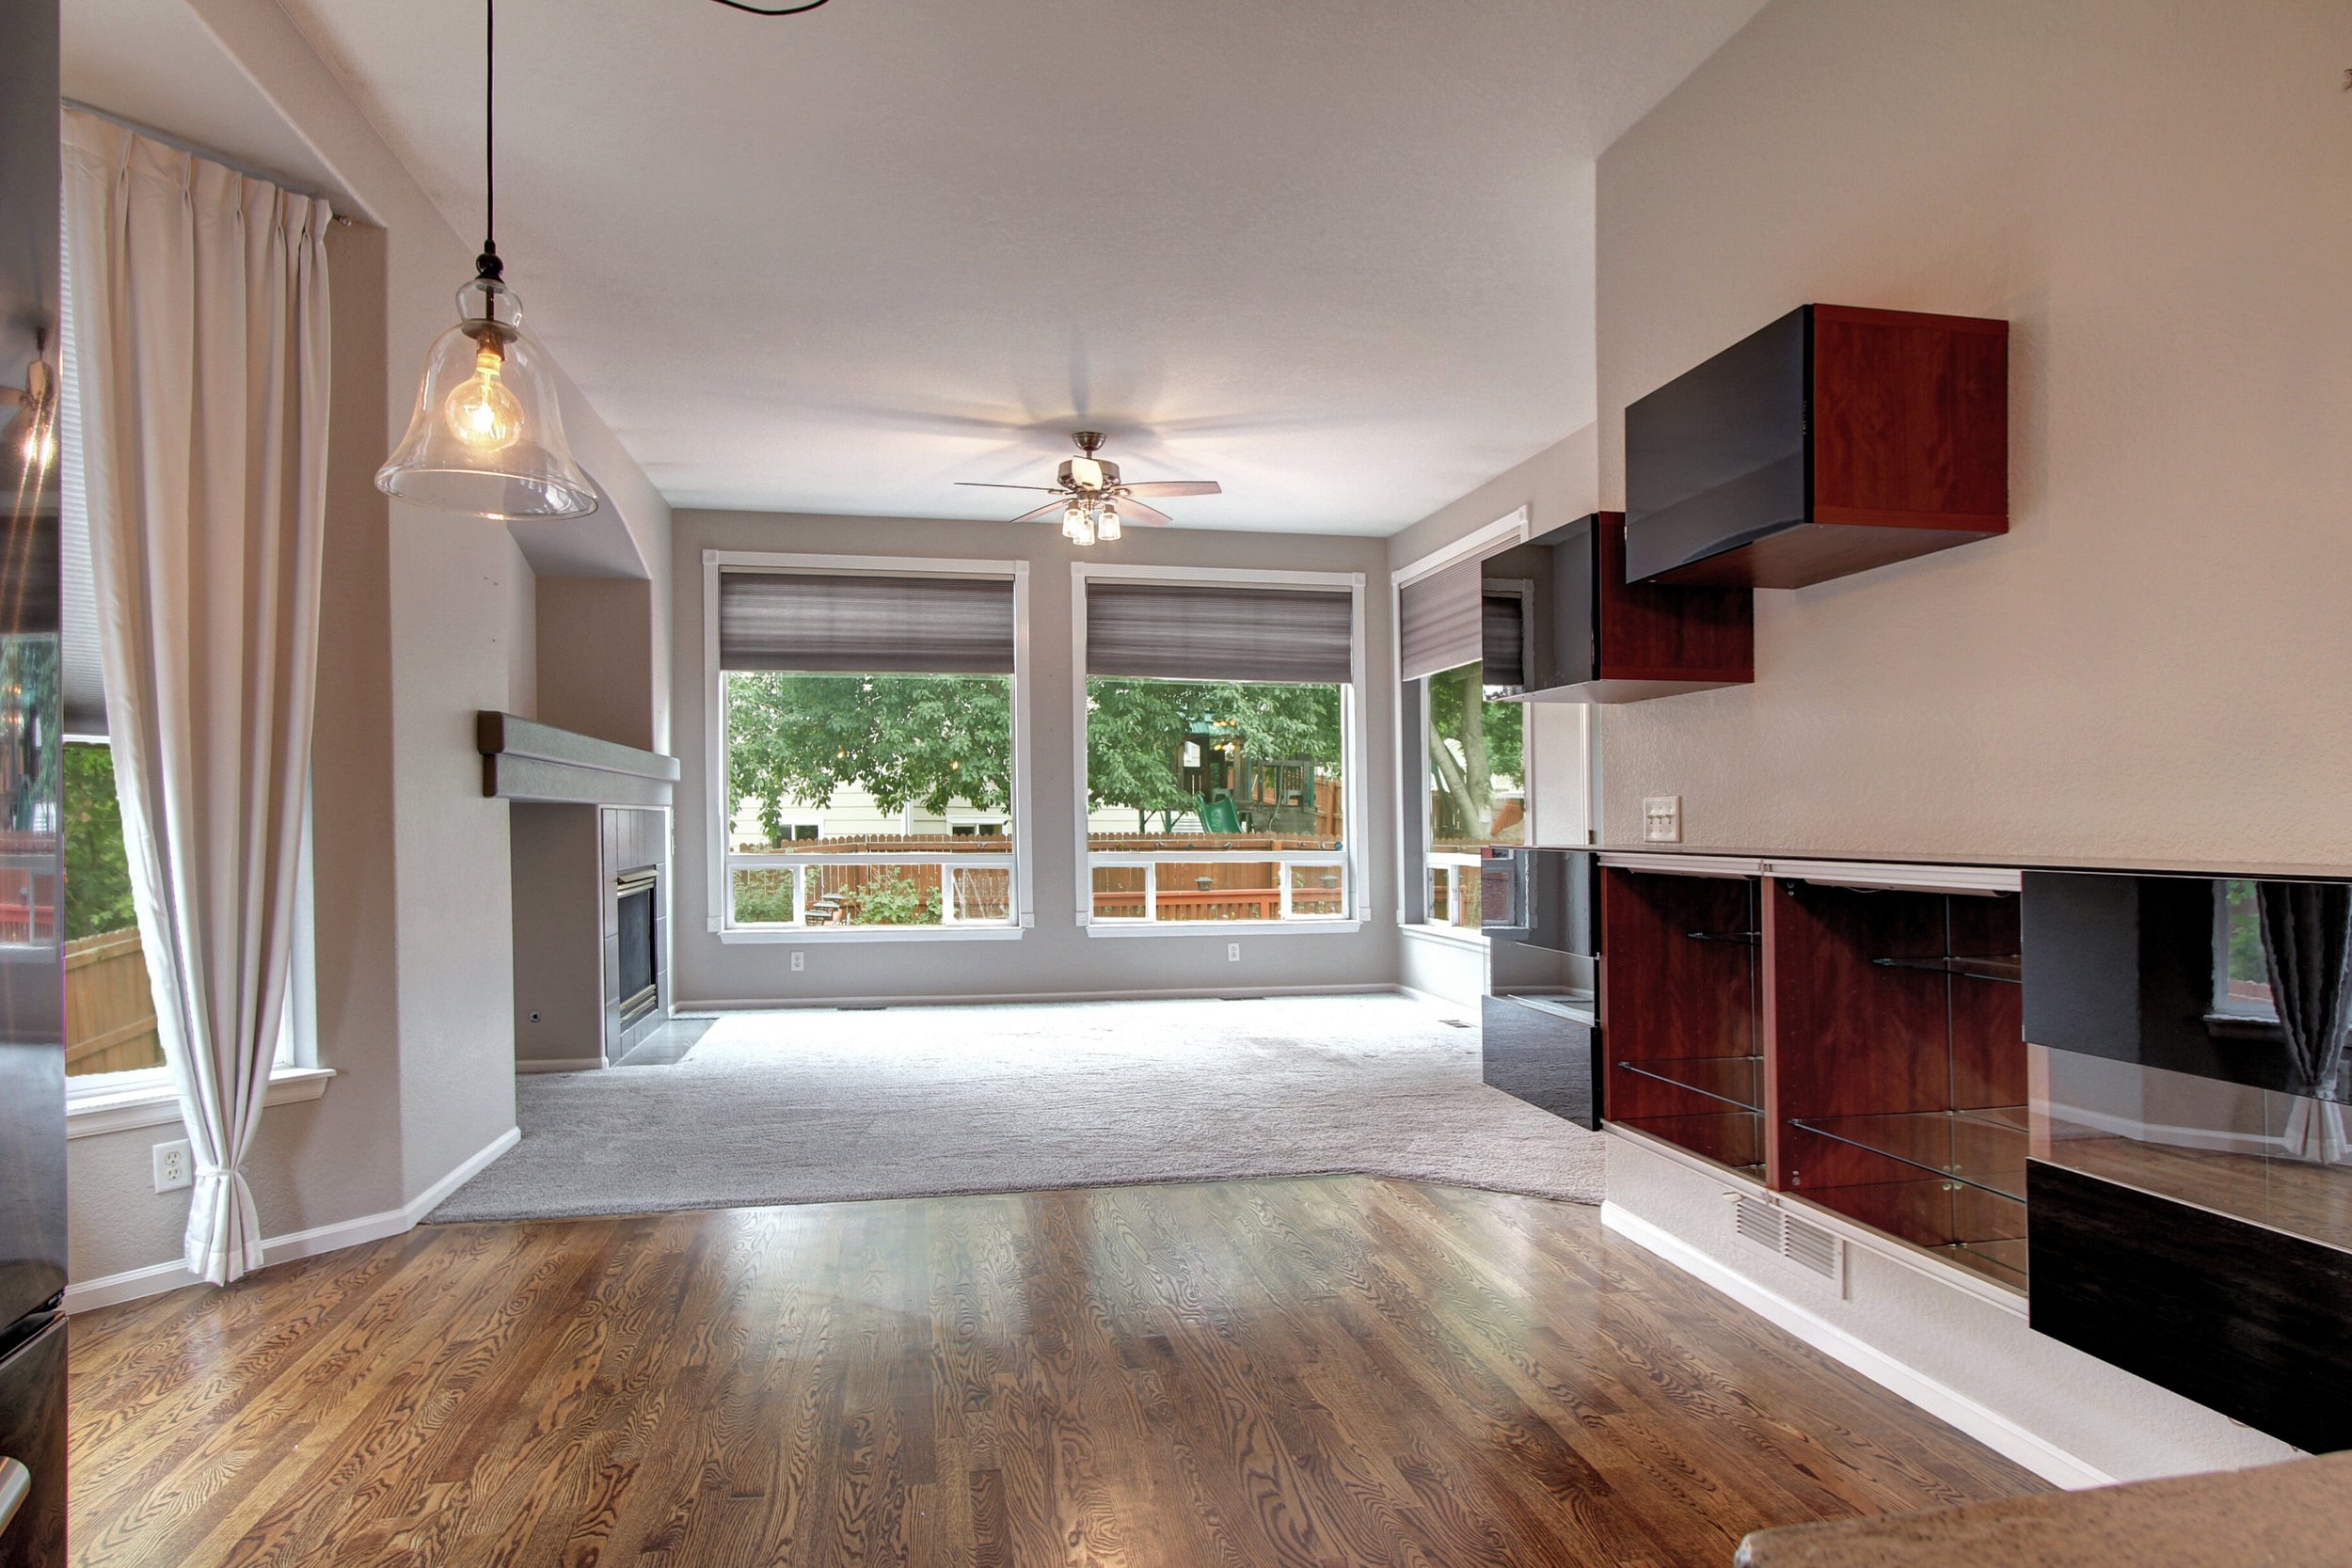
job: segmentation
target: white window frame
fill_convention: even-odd
[[[1018,940],[1034,923],[1030,747],[1033,720],[1031,678],[1028,565],[1026,561],[708,550],[703,551],[704,728],[707,929],[727,944],[791,944],[926,941]],[[723,570],[787,572],[806,575],[979,578],[1011,581],[1013,592],[1012,752],[1010,802],[1011,848],[1004,854],[885,855],[737,856],[727,842],[732,815],[727,809],[725,708],[719,648],[719,588]],[[920,927],[806,926],[806,866],[826,863],[942,866],[942,925]],[[747,860],[771,870],[796,866],[794,924],[738,927],[730,923],[730,863]],[[956,869],[1009,869],[1013,904],[1009,922],[969,926],[955,920],[952,878]]]
[[[1401,777],[1404,764],[1409,764],[1413,788],[1398,790],[1392,839],[1398,863],[1396,918],[1402,930],[1486,942],[1483,932],[1438,920],[1425,908],[1429,872],[1438,863],[1427,847],[1431,806],[1427,750],[1428,708],[1425,677],[1417,677],[1424,687],[1416,733],[1407,734],[1404,703],[1396,703],[1396,737]],[[1387,671],[1391,692],[1402,694],[1401,596],[1404,588],[1462,562],[1496,554],[1527,541],[1532,531],[1531,508],[1525,505],[1391,572],[1386,602],[1391,657]],[[1417,864],[1406,866],[1402,850],[1407,839],[1406,814],[1418,810],[1423,851]],[[1531,806],[1535,789],[1533,747],[1522,707],[1524,787]]]
[[[1363,828],[1368,818],[1363,799],[1369,784],[1365,742],[1367,653],[1366,575],[1362,573],[1177,567],[1076,562],[1072,566],[1073,767],[1076,920],[1090,938],[1211,937],[1248,934],[1346,934],[1359,931],[1371,917]],[[1191,585],[1213,583],[1261,589],[1303,588],[1347,592],[1351,605],[1350,675],[1343,701],[1343,782],[1340,852],[1263,850],[1135,852],[1091,850],[1089,832],[1088,676],[1088,587],[1090,582],[1117,580]],[[1343,914],[1234,921],[1161,921],[1156,914],[1156,865],[1162,862],[1277,863],[1281,910],[1290,909],[1292,865],[1341,865],[1343,881]],[[1145,918],[1101,921],[1094,916],[1092,872],[1096,866],[1146,865]]]
[[[319,1099],[335,1072],[318,1063],[317,1049],[312,834],[309,805],[306,801],[288,990],[278,1051],[263,1099],[267,1105]],[[69,1140],[137,1128],[169,1125],[182,1119],[178,1095],[167,1065],[110,1073],[70,1075],[65,1079]],[[62,743],[112,746],[110,735],[64,734]]]

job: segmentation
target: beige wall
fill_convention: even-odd
[[[1598,196],[1602,495],[1618,502],[1625,404],[1799,304],[1813,301],[1994,316],[2012,322],[2011,535],[1808,590],[1758,594],[1756,685],[1603,711],[1606,841],[1636,840],[1641,796],[1680,793],[1692,843],[1854,853],[2352,861],[2352,814],[2343,809],[2352,709],[2336,692],[2352,653],[2352,105],[2340,82],[2352,55],[2352,12],[2337,0],[2083,0],[1776,1],[1602,157]]]
[[[1384,987],[1395,982],[1394,882],[1386,841],[1394,808],[1393,718],[1385,676],[1368,682],[1367,870],[1373,920],[1356,934],[1240,934],[1242,961],[1228,962],[1225,942],[1203,937],[1090,938],[1077,925],[1070,562],[1082,557],[1049,525],[679,511],[675,521],[674,726],[683,774],[677,792],[673,944],[677,1006],[844,997],[1085,995],[1144,992],[1258,992],[1286,987]],[[791,974],[787,944],[723,944],[706,929],[707,774],[704,757],[702,551],[711,549],[1013,560],[1029,562],[1032,835],[1037,925],[1018,941],[804,942],[806,970]],[[1172,530],[1134,530],[1116,546],[1085,553],[1085,559],[1132,563],[1364,572],[1369,594],[1367,669],[1391,668],[1389,619],[1375,611],[1387,542],[1377,539]]]
[[[639,749],[659,750],[657,732],[665,735],[669,694],[656,684],[655,584],[637,578],[545,577],[536,585],[536,707],[514,709],[557,726]]]

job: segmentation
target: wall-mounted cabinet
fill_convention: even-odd
[[[1626,413],[1627,574],[1633,582],[1797,588],[2007,532],[2007,322],[1808,304],[1630,404]]]
[[[1512,700],[1540,703],[1620,704],[1754,681],[1754,594],[1744,588],[1672,588],[1628,582],[1624,515],[1601,512],[1544,533],[1483,563],[1484,642],[1490,651],[1488,684],[1520,689]]]

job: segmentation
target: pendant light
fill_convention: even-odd
[[[430,351],[407,436],[376,475],[377,486],[389,495],[421,506],[500,520],[577,517],[597,509],[596,487],[572,457],[563,430],[558,393],[546,355],[521,331],[521,301],[504,281],[495,245],[495,0],[485,0],[485,233],[475,277],[457,291],[458,325],[437,337]]]

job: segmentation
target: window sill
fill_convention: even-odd
[[[1490,948],[1489,939],[1482,932],[1442,924],[1429,923],[1416,923],[1401,926],[1400,932],[1408,938],[1443,943],[1471,950],[1485,951]]]
[[[1090,923],[1084,927],[1089,938],[1146,938],[1165,936],[1216,937],[1247,934],[1257,937],[1350,934],[1360,931],[1363,922],[1352,919],[1262,921],[1181,921],[1128,924]]]
[[[837,928],[719,928],[714,933],[723,944],[826,944],[866,942],[1004,941],[1018,940],[1025,933],[1025,926],[995,927],[878,927]]]
[[[179,1124],[182,1117],[177,1093],[167,1084],[70,1098],[67,1106],[67,1138],[74,1139],[150,1127]],[[321,1099],[335,1072],[324,1068],[284,1068],[274,1070],[263,1100],[266,1106]]]

